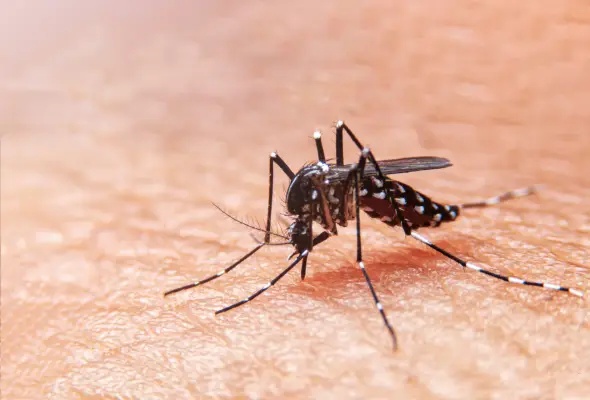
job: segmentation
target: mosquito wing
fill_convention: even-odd
[[[446,168],[453,165],[447,158],[423,156],[424,157],[413,157],[378,161],[379,167],[384,175],[388,175],[406,173],[427,170]],[[348,172],[355,166],[352,164],[342,166],[330,165],[330,169],[333,174],[329,177],[330,181],[335,182],[347,180]],[[367,160],[364,172],[364,177],[376,176],[378,173],[374,165]]]

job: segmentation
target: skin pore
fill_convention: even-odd
[[[8,57],[0,63],[1,179],[2,396],[8,398],[279,398],[480,398],[579,398],[590,392],[589,300],[545,289],[510,285],[460,267],[404,234],[362,214],[364,264],[398,337],[399,352],[392,353],[390,339],[355,260],[355,234],[352,223],[316,248],[310,256],[304,282],[296,269],[254,301],[216,317],[213,312],[251,295],[287,267],[291,246],[269,246],[215,282],[164,298],[163,292],[221,271],[255,247],[263,235],[229,220],[210,203],[214,202],[235,216],[265,223],[269,153],[276,150],[294,171],[316,158],[313,130],[322,130],[327,159],[336,157],[332,124],[343,118],[378,159],[426,155],[450,158],[453,168],[396,176],[441,203],[460,203],[482,199],[527,185],[545,184],[542,193],[481,210],[464,210],[456,222],[419,232],[450,252],[499,273],[587,290],[590,286],[590,176],[588,126],[590,122],[587,44],[589,12],[583,1],[544,1],[542,5],[458,2],[452,5],[374,2],[304,2],[297,6],[217,3],[147,9],[140,4],[61,2],[63,7],[32,11],[14,6],[0,17]],[[279,173],[275,189],[276,230],[284,229],[281,216],[287,179]],[[345,161],[356,162],[359,152],[345,139]]]

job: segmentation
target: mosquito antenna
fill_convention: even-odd
[[[280,246],[292,244],[291,240],[286,242],[270,243],[270,242],[265,244],[267,245],[272,246]],[[263,243],[263,241],[258,239],[253,233],[250,233],[250,237],[257,243]]]
[[[261,228],[245,222],[233,216],[224,210],[219,206],[215,203],[212,202],[213,206],[217,208],[219,211],[232,220],[242,225],[247,227],[261,232],[266,233],[266,230]],[[275,236],[288,240],[289,238],[281,234],[270,231],[269,233],[274,236]]]

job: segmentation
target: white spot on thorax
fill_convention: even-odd
[[[329,167],[326,163],[322,162],[317,162],[319,163],[315,164],[321,168],[323,173],[328,173],[329,171]]]
[[[382,188],[384,184],[383,185],[383,181],[375,177],[372,177],[372,180],[376,187],[377,186],[378,188]]]
[[[335,189],[334,187],[330,187],[330,189],[328,193],[328,200],[333,204],[339,204],[339,200],[340,201],[336,196],[335,198]]]

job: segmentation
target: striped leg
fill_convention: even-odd
[[[362,152],[368,152],[366,157],[374,166],[378,173],[378,177],[381,182],[385,182],[386,179],[382,172],[380,167],[373,154],[370,150],[362,145],[358,139],[346,124],[340,120],[336,124],[337,165],[342,165],[343,161],[343,132],[346,132],[350,138],[361,151]],[[386,197],[393,207],[395,211],[395,215],[397,216],[406,235],[411,235],[411,229],[404,216],[398,204],[394,199],[390,191],[385,192]]]
[[[184,286],[165,292],[163,296],[166,296],[198,286],[218,278],[229,272],[244,261],[255,253],[267,243],[261,243],[233,264],[216,274],[202,280],[188,284]]]
[[[287,268],[258,291],[241,301],[217,311],[215,314],[220,314],[247,303],[255,298],[264,292],[276,283],[292,269],[302,260],[301,279],[303,280],[305,277],[307,261],[309,253],[312,251],[314,245],[316,245],[326,240],[329,236],[328,232],[324,232],[314,238],[312,229],[314,220],[313,215],[313,207],[311,207],[310,217],[308,221],[307,229],[309,242],[307,248],[300,253],[294,262],[291,263]],[[293,253],[289,258],[289,259],[293,256],[298,253]]]
[[[360,187],[359,183],[362,179],[363,173],[367,158],[370,153],[369,149],[366,148],[362,150],[360,159],[356,169],[350,170],[350,173],[345,190],[346,192],[351,179],[351,177],[354,183],[354,187],[357,239],[357,262],[360,267],[375,303],[375,304],[381,315],[384,323],[390,334],[393,341],[393,346],[394,352],[397,348],[397,339],[396,334],[387,317],[370,279],[365,267],[362,256],[360,213],[360,201],[359,196]]]
[[[459,258],[436,245],[426,238],[415,231],[411,232],[412,237],[425,244],[436,251],[444,255],[462,266],[489,276],[506,282],[524,285],[541,287],[554,290],[568,292],[573,295],[580,297],[584,297],[584,293],[581,290],[559,286],[554,284],[530,281],[525,280],[517,277],[501,275],[482,268],[470,262],[467,262]]]
[[[272,286],[277,282],[299,263],[302,259],[306,259],[308,255],[308,251],[304,250],[296,259],[293,263],[292,263],[282,272],[259,290],[245,299],[215,312],[216,315],[220,314],[242,305],[252,300],[264,292]]]
[[[267,212],[267,217],[264,241],[233,264],[216,274],[197,282],[194,282],[178,288],[165,292],[164,296],[190,289],[218,278],[232,270],[264,246],[270,243],[271,229],[272,205],[274,181],[274,164],[277,164],[286,175],[293,180],[294,174],[282,158],[274,152],[270,154],[269,165],[269,190]],[[220,211],[234,220],[244,225],[249,226],[249,225],[242,222],[231,216],[216,206]]]
[[[318,161],[323,162],[325,163],[326,161],[325,155],[321,139],[321,133],[320,131],[316,131],[313,133],[313,137],[316,143],[316,145],[318,156]]]
[[[489,206],[495,205],[508,200],[526,196],[539,192],[543,188],[537,184],[536,186],[532,186],[518,189],[510,191],[498,196],[492,197],[482,201],[467,203],[459,205],[459,208],[465,209],[470,208],[481,208]]]

